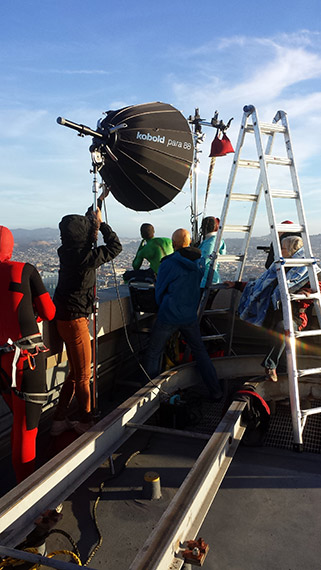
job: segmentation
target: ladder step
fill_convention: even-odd
[[[309,266],[313,265],[318,261],[314,258],[284,258],[284,266],[287,267],[294,267]]]
[[[273,198],[286,198],[295,199],[299,198],[299,194],[298,192],[294,190],[276,189],[271,189],[271,194]]]
[[[265,160],[267,164],[271,164],[285,166],[292,166],[293,162],[292,159],[290,159],[286,157],[276,157],[269,155],[265,155]],[[240,167],[247,168],[260,168],[260,161],[256,160],[239,159],[238,164]]]
[[[301,411],[302,416],[305,417],[311,415],[318,414],[316,413],[321,413],[321,407],[317,407],[313,408],[303,409]]]
[[[292,159],[291,159],[284,157],[274,157],[270,155],[265,155],[265,157],[266,163],[271,164],[288,166],[292,166],[293,162]]]
[[[286,158],[278,156],[271,156],[267,153],[265,156],[265,162],[268,164],[275,164],[279,166],[292,166],[293,162],[291,158]],[[239,159],[238,164],[241,168],[260,168],[260,161],[258,160],[250,160],[242,159],[244,160]]]
[[[221,314],[225,314],[229,312],[231,310],[228,308],[222,308],[218,309],[208,309],[204,310],[203,315],[208,315]]]
[[[321,334],[321,330],[319,329],[313,329],[311,330],[295,331],[294,335],[295,335],[296,338],[307,337],[316,336],[320,336]]]
[[[298,376],[301,377],[311,375],[321,374],[321,368],[313,368],[309,369],[306,369],[298,370]]]
[[[291,300],[307,300],[311,301],[315,299],[315,300],[319,300],[320,303],[321,301],[321,296],[317,293],[312,293],[307,297],[306,295],[302,294],[291,294],[290,292],[290,296]]]
[[[268,123],[260,122],[259,125],[261,132],[264,134],[282,133],[286,133],[287,131],[286,127],[279,123]],[[248,124],[246,128],[245,127],[245,132],[253,133],[254,129],[253,124]]]
[[[201,337],[203,341],[213,340],[224,339],[226,335],[224,334],[215,334],[217,335],[213,335],[203,336]]]
[[[258,200],[258,195],[254,194],[232,193],[234,194],[231,194],[231,200],[251,202],[254,202]]]
[[[220,258],[220,263],[236,263],[244,260],[244,255],[240,255],[242,254],[238,255],[222,255]],[[215,287],[214,288],[215,290]]]
[[[224,226],[224,231],[229,232],[249,232],[250,230],[250,226],[248,225],[234,225],[228,224]]]
[[[244,168],[260,168],[260,162],[256,160],[251,160],[239,159],[238,164],[239,167]]]

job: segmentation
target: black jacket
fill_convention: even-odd
[[[60,320],[69,320],[90,315],[93,311],[94,299],[95,270],[103,264],[115,258],[122,250],[119,238],[109,225],[102,223],[99,228],[103,236],[105,245],[92,248],[92,225],[89,217],[74,214],[65,216],[59,225],[61,233],[62,245],[58,250],[60,260],[59,281],[53,299],[56,306],[56,318]]]

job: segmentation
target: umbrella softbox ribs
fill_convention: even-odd
[[[188,122],[179,110],[168,104],[160,102],[155,102],[126,107],[116,111],[108,111],[105,118],[99,120],[96,131],[84,125],[75,123],[61,117],[57,118],[58,123],[78,131],[80,136],[88,135],[93,137],[93,144],[89,147],[92,153],[96,151],[101,154],[103,160],[98,170],[102,178],[106,182],[115,198],[126,207],[138,211],[148,211],[160,208],[172,200],[182,189],[188,177],[193,160],[193,137]]]

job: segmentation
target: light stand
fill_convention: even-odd
[[[199,109],[196,107],[194,116],[189,115],[188,121],[193,127],[194,148],[192,170],[192,184],[191,207],[191,229],[192,241],[195,245],[198,239],[198,219],[199,215],[198,210],[198,176],[199,154],[202,152],[199,148],[200,143],[204,142],[205,134],[202,134],[202,126],[204,123],[199,114]]]
[[[98,402],[98,317],[99,301],[97,293],[97,270],[95,270],[94,294],[93,321],[93,349],[92,353],[93,367],[92,399],[92,413],[95,418],[99,417]],[[97,177],[98,169],[103,166],[104,162],[103,157],[99,151],[95,150],[91,152],[92,160],[92,167],[91,172],[93,175],[93,184],[92,188],[93,196],[93,211],[97,212],[97,199],[99,184]],[[97,237],[93,244],[93,248],[97,248]]]
[[[90,146],[92,162],[92,167],[90,171],[93,175],[93,180],[92,191],[94,195],[93,204],[93,211],[97,211],[97,196],[100,185],[97,179],[97,175],[99,171],[104,165],[104,157],[100,149],[104,149],[113,160],[117,162],[117,158],[113,153],[107,144],[108,140],[105,135],[84,125],[75,123],[61,117],[57,117],[57,123],[77,131],[80,136],[88,135],[94,137],[97,143]],[[93,348],[92,352],[93,370],[92,399],[92,403],[91,407],[93,416],[97,418],[99,416],[98,403],[98,315],[99,301],[97,296],[96,271],[95,269],[93,320]],[[118,130],[127,126],[124,122],[121,124],[110,128],[107,135],[117,132]],[[93,244],[93,248],[97,247],[97,238]]]
[[[198,177],[199,155],[202,151],[200,149],[200,144],[205,140],[205,135],[202,131],[202,126],[207,126],[216,128],[216,135],[220,132],[224,133],[229,127],[233,118],[230,119],[227,124],[224,124],[222,120],[218,121],[218,113],[216,110],[211,122],[207,122],[199,115],[199,108],[195,108],[194,116],[190,115],[187,121],[193,126],[194,148],[192,171],[192,185],[191,208],[191,227],[192,243],[197,243],[199,239],[198,220],[200,213],[198,213]],[[214,156],[211,153],[210,173],[212,177],[213,168],[215,160],[213,161]]]

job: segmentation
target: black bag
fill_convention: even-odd
[[[233,399],[237,401],[244,401],[248,403],[242,414],[242,420],[246,423],[247,427],[242,439],[242,443],[247,446],[253,446],[262,445],[264,438],[268,431],[270,420],[270,408],[263,398],[256,392],[252,386],[247,386],[246,389],[241,389],[234,395]]]
[[[148,282],[139,282],[131,280],[128,284],[132,306],[135,312],[152,313],[156,313],[158,310],[158,306],[156,302],[155,295],[155,284]]]
[[[123,276],[124,281],[127,283],[132,280],[142,282],[146,281],[150,281],[155,282],[156,278],[156,275],[154,271],[150,268],[149,268],[145,270],[144,269],[132,270],[126,270]]]
[[[159,420],[160,426],[176,429],[183,429],[187,426],[195,426],[202,420],[202,399],[199,393],[191,389],[182,390],[178,389],[176,393],[171,395],[165,399],[161,400],[159,408]]]

